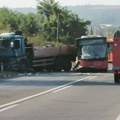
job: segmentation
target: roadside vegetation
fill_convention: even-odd
[[[72,13],[72,12],[67,10],[67,8],[63,7],[60,6],[58,2],[55,2],[55,0],[41,0],[43,1],[38,1],[37,9],[37,13],[33,13],[25,14],[18,12],[10,10],[12,9],[4,8],[0,8],[0,33],[6,32],[21,31],[22,31],[25,37],[27,37],[30,42],[34,43],[35,46],[42,46],[48,44],[56,45],[69,44],[74,44],[74,39],[83,35],[86,35],[88,32],[88,26],[89,26],[91,22],[89,20],[85,21],[84,20],[79,18],[77,14]]]

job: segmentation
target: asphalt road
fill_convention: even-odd
[[[25,76],[15,78],[7,79],[0,80],[0,120],[120,120],[120,88],[119,84],[114,84],[113,75],[113,73],[35,73],[33,74],[29,73]]]

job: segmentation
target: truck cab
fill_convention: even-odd
[[[27,69],[28,64],[27,62],[28,58],[27,57],[25,43],[25,38],[21,35],[23,34],[13,33],[2,33],[4,34],[0,34],[0,60],[1,70],[23,70]]]

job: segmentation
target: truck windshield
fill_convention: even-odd
[[[107,45],[105,41],[106,40],[101,39],[97,40],[99,39],[94,40],[96,39],[92,40],[93,39],[89,40],[82,40],[79,42],[80,46],[80,53],[81,59],[88,59],[86,60],[95,59],[99,59],[106,58],[106,56],[107,46],[106,48]]]
[[[21,54],[22,50],[21,52],[20,45],[20,39],[11,40],[9,39],[0,39],[0,57],[12,57],[10,56],[15,57]]]
[[[16,40],[12,41],[4,39],[5,40],[0,40],[0,49],[11,49],[16,48],[14,49],[19,49],[19,44],[20,44],[19,40]]]
[[[2,49],[6,49],[10,48],[11,44],[11,41],[9,40],[0,40],[0,48]]]

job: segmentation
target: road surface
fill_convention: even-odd
[[[8,79],[1,79],[0,82],[0,120],[120,120],[120,88],[119,84],[114,84],[113,75],[113,73],[35,73],[33,74],[29,73],[25,76]]]

